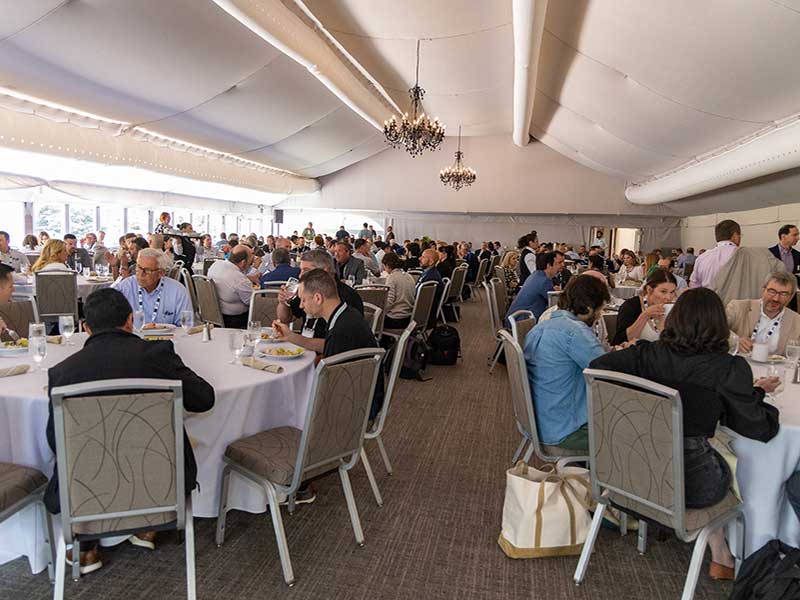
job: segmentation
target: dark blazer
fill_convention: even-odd
[[[205,412],[213,407],[215,398],[212,386],[186,366],[175,352],[171,341],[149,342],[122,330],[114,330],[99,333],[90,337],[81,350],[48,370],[48,394],[55,387],[100,380],[123,378],[153,378],[181,380],[183,385],[183,403],[186,410],[192,412]],[[196,485],[197,466],[188,437],[184,434],[185,485],[187,495]],[[45,493],[45,504],[51,513],[60,513],[57,468],[54,464],[54,471]],[[55,441],[52,402],[50,402],[46,432],[47,442],[55,454]]]
[[[437,316],[436,312],[443,292],[444,284],[442,277],[435,265],[425,270],[418,280],[415,289],[418,289],[420,285],[428,281],[435,281],[437,284],[434,301],[429,320],[428,327],[435,327]]]
[[[352,276],[357,284],[360,284],[362,280],[366,277],[366,268],[363,261],[353,256],[343,265],[336,263],[337,273],[340,279],[345,280]]]
[[[195,261],[196,253],[196,248],[193,242],[188,237],[182,236],[170,236],[180,239],[183,254],[173,253],[174,260],[181,260],[184,264],[184,269],[185,267],[191,276],[193,273],[192,267]]]
[[[800,286],[800,252],[792,248],[791,250],[791,254],[793,261],[793,268],[790,273],[794,274],[798,282],[798,286]],[[778,244],[768,249],[778,260],[781,260],[779,245]],[[795,295],[791,300],[788,306],[793,310],[797,311],[797,296]]]

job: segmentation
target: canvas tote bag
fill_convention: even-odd
[[[532,558],[573,555],[580,554],[591,523],[591,493],[588,470],[578,467],[565,467],[559,470],[552,464],[545,465],[539,470],[521,461],[507,471],[506,492],[502,518],[502,530],[497,542],[509,558]]]

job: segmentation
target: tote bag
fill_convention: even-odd
[[[565,467],[559,470],[553,465],[544,465],[541,470],[531,467],[522,461],[506,472],[506,492],[502,518],[502,530],[497,542],[509,558],[532,558],[573,555],[580,554],[591,523],[591,493],[588,470],[577,467]]]

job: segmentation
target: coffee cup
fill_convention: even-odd
[[[664,307],[664,318],[666,319],[670,312],[674,306],[674,303],[667,303],[663,305]]]
[[[752,347],[751,356],[752,359],[758,362],[767,362],[769,354],[768,349],[768,345],[765,343],[754,343]]]

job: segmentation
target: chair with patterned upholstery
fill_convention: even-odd
[[[480,300],[478,292],[482,286],[485,288],[485,279],[489,264],[489,260],[485,259],[481,260],[476,274],[476,278],[474,282],[466,282],[467,287],[469,287],[473,298]]]
[[[54,565],[53,553],[55,546],[53,539],[52,525],[43,503],[43,495],[48,481],[45,475],[36,469],[11,463],[0,462],[0,523],[32,505],[35,505],[43,522],[43,529],[45,540],[51,551],[51,558],[48,564],[48,570],[51,581],[54,577],[53,569]]]
[[[182,268],[180,271],[180,277],[179,281],[185,286],[189,294],[192,306],[192,310],[195,315],[199,314],[197,295],[192,277],[186,268]]]
[[[363,302],[364,313],[364,317],[377,339],[380,339],[382,332],[380,328],[383,318],[383,311],[379,307],[367,302]]]
[[[678,391],[642,378],[611,371],[585,369],[584,376],[586,381],[592,493],[598,505],[574,577],[577,584],[582,583],[606,509],[611,504],[672,529],[682,541],[695,543],[682,595],[683,600],[693,598],[709,535],[718,528],[735,522],[730,531],[731,550],[736,557],[737,572],[743,555],[744,539],[744,519],[740,503],[732,492],[716,505],[701,509],[687,509],[685,505],[684,480],[683,409]],[[639,550],[644,553],[647,531],[646,521],[639,521]]]
[[[36,272],[35,277],[35,282],[37,305],[40,319],[47,322],[56,322],[59,316],[71,315],[77,324],[78,320],[78,297],[77,274],[72,272],[50,271],[52,272]]]
[[[522,459],[527,463],[534,454],[540,459],[547,462],[555,462],[560,467],[572,462],[587,462],[589,458],[577,451],[550,445],[542,444],[539,439],[535,416],[535,408],[524,355],[522,348],[508,331],[502,330],[498,335],[501,341],[505,356],[511,395],[512,406],[517,428],[521,435],[522,439],[510,463],[515,464],[528,446]]]
[[[365,435],[365,446],[367,440],[375,439],[383,461],[387,474],[391,475],[393,470],[381,436],[384,427],[390,404],[406,352],[406,347],[411,336],[417,328],[417,324],[412,320],[406,328],[392,349],[392,361],[385,392],[383,405],[380,411],[372,421],[372,425]],[[383,501],[379,489],[364,448],[362,448],[361,457],[378,506],[383,506]]]
[[[341,481],[357,543],[363,546],[364,537],[348,474],[358,461],[362,448],[371,405],[384,351],[379,348],[366,348],[346,352],[321,359],[316,368],[303,430],[288,426],[267,430],[231,443],[225,452],[215,541],[219,547],[224,541],[230,478],[233,473],[263,487],[267,496],[285,581],[290,587],[295,581],[277,495],[293,496],[304,480],[337,468]]]
[[[525,339],[530,330],[535,326],[537,321],[532,311],[522,309],[516,311],[507,317],[511,327],[511,335],[520,347],[524,347]]]
[[[15,331],[22,337],[27,337],[29,324],[38,322],[37,308],[34,300],[30,300],[16,301],[4,303],[0,303],[0,317],[6,324],[8,328]]]
[[[201,275],[194,275],[192,278],[195,285],[196,294],[198,302],[198,309],[202,322],[209,322],[220,327],[224,327],[224,322],[215,285],[211,279]]]
[[[184,530],[188,597],[195,599],[194,536],[191,497],[185,494],[182,382],[157,379],[113,379],[58,387],[51,392],[55,436],[61,517],[60,535],[56,535],[57,549],[55,599],[63,598],[64,589],[66,544],[73,544],[73,556],[79,556],[81,542],[145,531],[173,529]],[[72,574],[75,581],[80,577],[79,560],[73,560]]]
[[[364,303],[369,303],[381,309],[380,317],[377,326],[377,330],[382,334],[384,326],[385,314],[389,288],[388,286],[375,284],[366,284],[364,285],[357,285],[354,287]]]
[[[278,296],[279,290],[278,286],[260,290],[254,290],[251,295],[248,317],[248,321],[257,321],[261,322],[263,327],[268,327],[277,317]]]
[[[428,281],[418,286],[416,292],[416,296],[414,306],[412,311],[411,320],[417,324],[417,331],[422,333],[424,339],[427,327],[433,307],[437,285],[436,281]],[[403,330],[396,329],[382,331],[384,335],[397,339],[402,335]]]

